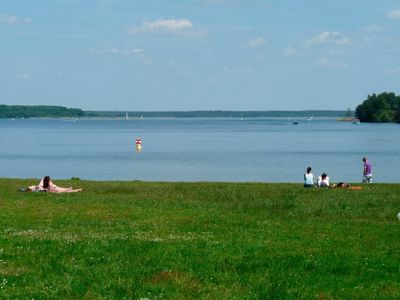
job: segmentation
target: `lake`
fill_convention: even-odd
[[[399,124],[372,124],[362,123],[357,125],[347,122],[338,122],[332,119],[322,119],[314,118],[311,122],[304,119],[275,118],[277,119],[136,119],[129,120],[117,119],[112,120],[82,119],[78,121],[67,119],[0,119],[0,177],[23,178],[38,178],[48,175],[57,179],[68,179],[72,177],[95,180],[191,181],[277,182],[303,182],[303,174],[307,166],[311,166],[315,176],[325,172],[329,175],[332,181],[360,182],[362,178],[362,158],[365,154],[373,165],[374,182],[400,182],[400,143]],[[142,152],[135,151],[135,141],[138,137],[142,139]],[[299,121],[297,125],[292,124],[294,120]]]

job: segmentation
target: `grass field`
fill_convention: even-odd
[[[18,188],[37,183],[39,180],[20,180],[0,179],[0,298],[35,299],[61,298],[88,299],[400,299],[400,220],[396,217],[400,210],[400,184],[383,184],[363,185],[362,190],[318,189],[305,189],[299,184],[221,183],[98,182],[84,181],[55,181],[59,185],[85,188],[83,193],[69,194],[27,193],[17,192]]]

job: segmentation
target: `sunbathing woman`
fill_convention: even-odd
[[[50,177],[51,176],[45,176],[40,182],[38,186],[32,186],[28,187],[28,191],[45,191],[53,193],[64,193],[79,192],[83,190],[81,189],[72,189],[72,187],[66,188],[63,187],[59,187],[53,183]]]

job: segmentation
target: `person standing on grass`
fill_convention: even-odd
[[[371,183],[372,181],[372,166],[370,162],[368,161],[367,157],[363,157],[363,178],[362,182],[367,183]]]
[[[306,173],[304,175],[304,186],[305,188],[309,188],[314,187],[314,176],[311,171],[312,171],[312,169],[311,167],[307,167]]]

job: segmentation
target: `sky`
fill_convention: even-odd
[[[317,109],[340,110],[353,109],[372,93],[393,92],[400,95],[400,0],[146,0],[42,0],[38,1],[14,0],[0,0],[0,104],[37,105],[59,105],[90,110],[149,111],[228,110],[302,110]]]

